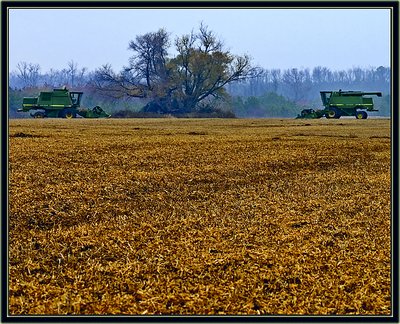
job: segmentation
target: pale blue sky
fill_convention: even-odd
[[[201,21],[217,34],[231,52],[235,54],[250,54],[254,64],[268,69],[307,68],[322,66],[337,70],[359,67],[365,68],[382,66],[390,66],[390,9],[227,9],[94,9],[15,9],[9,8],[9,67],[11,71],[15,70],[17,63],[22,61],[41,65],[41,72],[48,72],[51,68],[59,70],[67,67],[68,62],[72,60],[78,64],[78,68],[86,67],[91,71],[109,62],[116,71],[126,65],[132,52],[128,50],[129,41],[142,34],[164,28],[171,33],[172,39],[197,29]]]

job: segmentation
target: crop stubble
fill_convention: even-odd
[[[390,205],[391,180],[390,173],[390,120],[384,120],[183,120],[179,119],[89,120],[10,120],[9,132],[9,314],[316,314],[391,314]]]

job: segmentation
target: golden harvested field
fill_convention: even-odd
[[[302,314],[325,315],[329,314],[390,315],[392,311],[391,298],[391,158],[390,119],[295,120],[265,119],[256,120],[224,119],[199,120],[177,119],[33,120],[9,120],[9,314],[180,314],[191,315],[214,314],[278,314],[291,315]]]

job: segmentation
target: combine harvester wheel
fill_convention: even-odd
[[[333,107],[331,108],[330,108],[328,112],[326,114],[326,118],[330,118],[330,119],[334,118],[335,119],[339,119],[341,116],[340,112],[337,108]]]
[[[365,111],[357,111],[355,116],[356,116],[357,119],[367,119],[368,115]]]

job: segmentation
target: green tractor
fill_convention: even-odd
[[[305,118],[312,119],[324,117],[331,119],[332,118],[337,119],[343,116],[354,116],[358,119],[366,119],[368,116],[367,111],[379,111],[374,108],[373,99],[369,97],[363,97],[365,96],[376,95],[379,97],[383,96],[381,92],[344,91],[340,90],[338,91],[322,91],[320,92],[322,103],[325,108],[322,110],[305,109],[295,118]]]
[[[83,92],[70,91],[64,87],[60,89],[54,89],[53,91],[43,92],[39,93],[38,97],[23,97],[22,108],[18,109],[19,112],[24,112],[33,111],[30,115],[34,118],[43,118],[47,117],[58,118],[65,118],[69,119],[74,118],[78,115],[85,118],[107,118],[112,116],[107,114],[101,107],[97,106],[92,109],[81,108],[80,105]]]

